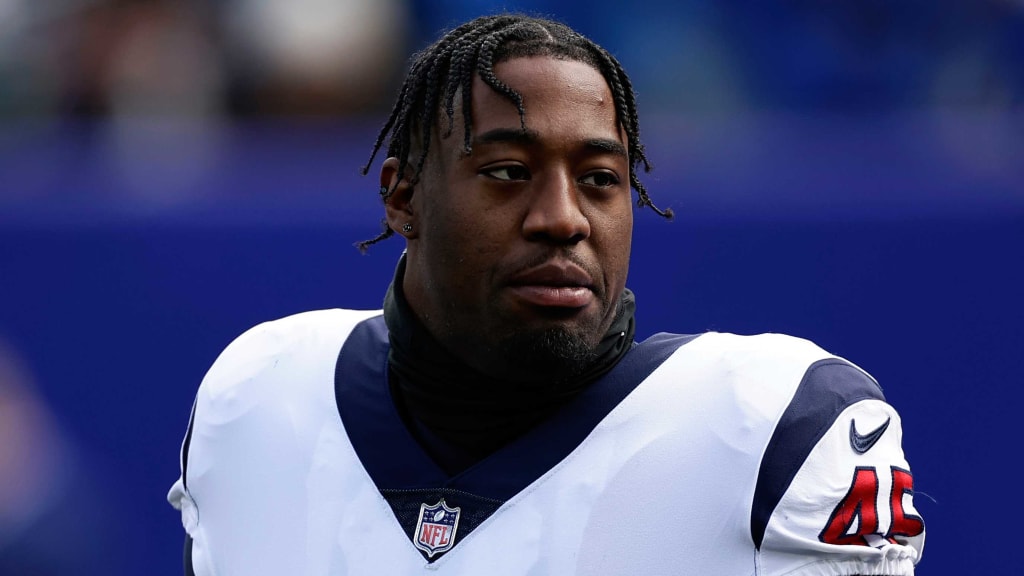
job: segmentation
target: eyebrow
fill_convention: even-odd
[[[472,142],[473,146],[501,143],[510,143],[524,145],[533,145],[540,141],[540,136],[536,131],[529,129],[497,128],[474,136]],[[609,153],[628,158],[628,152],[621,142],[613,139],[601,138],[592,138],[584,140],[584,147],[605,153]]]

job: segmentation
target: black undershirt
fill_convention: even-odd
[[[395,404],[407,427],[431,458],[448,474],[454,475],[466,469],[539,423],[580,393],[591,383],[614,367],[633,345],[635,300],[630,290],[624,290],[615,319],[597,347],[595,363],[576,379],[535,387],[488,377],[461,362],[430,335],[411,309],[402,292],[405,264],[404,254],[397,268],[394,280],[385,297],[384,316],[388,328],[391,347],[389,354],[389,386]]]

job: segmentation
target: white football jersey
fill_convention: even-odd
[[[449,477],[425,453],[405,427],[391,400],[387,378],[388,336],[380,311],[331,310],[306,313],[259,325],[235,340],[213,365],[200,386],[181,456],[182,473],[167,497],[180,510],[189,542],[190,568],[196,576],[365,575],[737,575],[910,575],[921,556],[925,528],[913,504],[913,480],[902,450],[900,417],[884,400],[877,384],[860,369],[804,340],[781,335],[739,336],[714,332],[695,336],[657,335],[635,346],[616,367],[549,419],[464,472]]]

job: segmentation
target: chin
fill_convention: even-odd
[[[561,326],[530,330],[519,330],[502,341],[499,348],[503,351],[505,371],[502,375],[503,379],[520,381],[527,385],[545,386],[550,384],[572,380],[582,375],[596,359],[596,345],[576,331]]]

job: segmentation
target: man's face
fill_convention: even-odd
[[[463,153],[463,128],[457,124],[449,138],[435,138],[421,179],[415,186],[403,213],[388,208],[392,226],[400,230],[399,216],[413,224],[415,231],[408,235],[405,294],[417,316],[442,344],[471,366],[493,377],[535,383],[577,375],[592,359],[592,352],[613,320],[627,277],[632,227],[632,208],[626,138],[617,121],[611,93],[601,73],[584,63],[546,57],[512,59],[495,66],[496,77],[523,95],[526,124],[524,133],[516,106],[476,78],[472,95],[473,111],[472,154]]]

